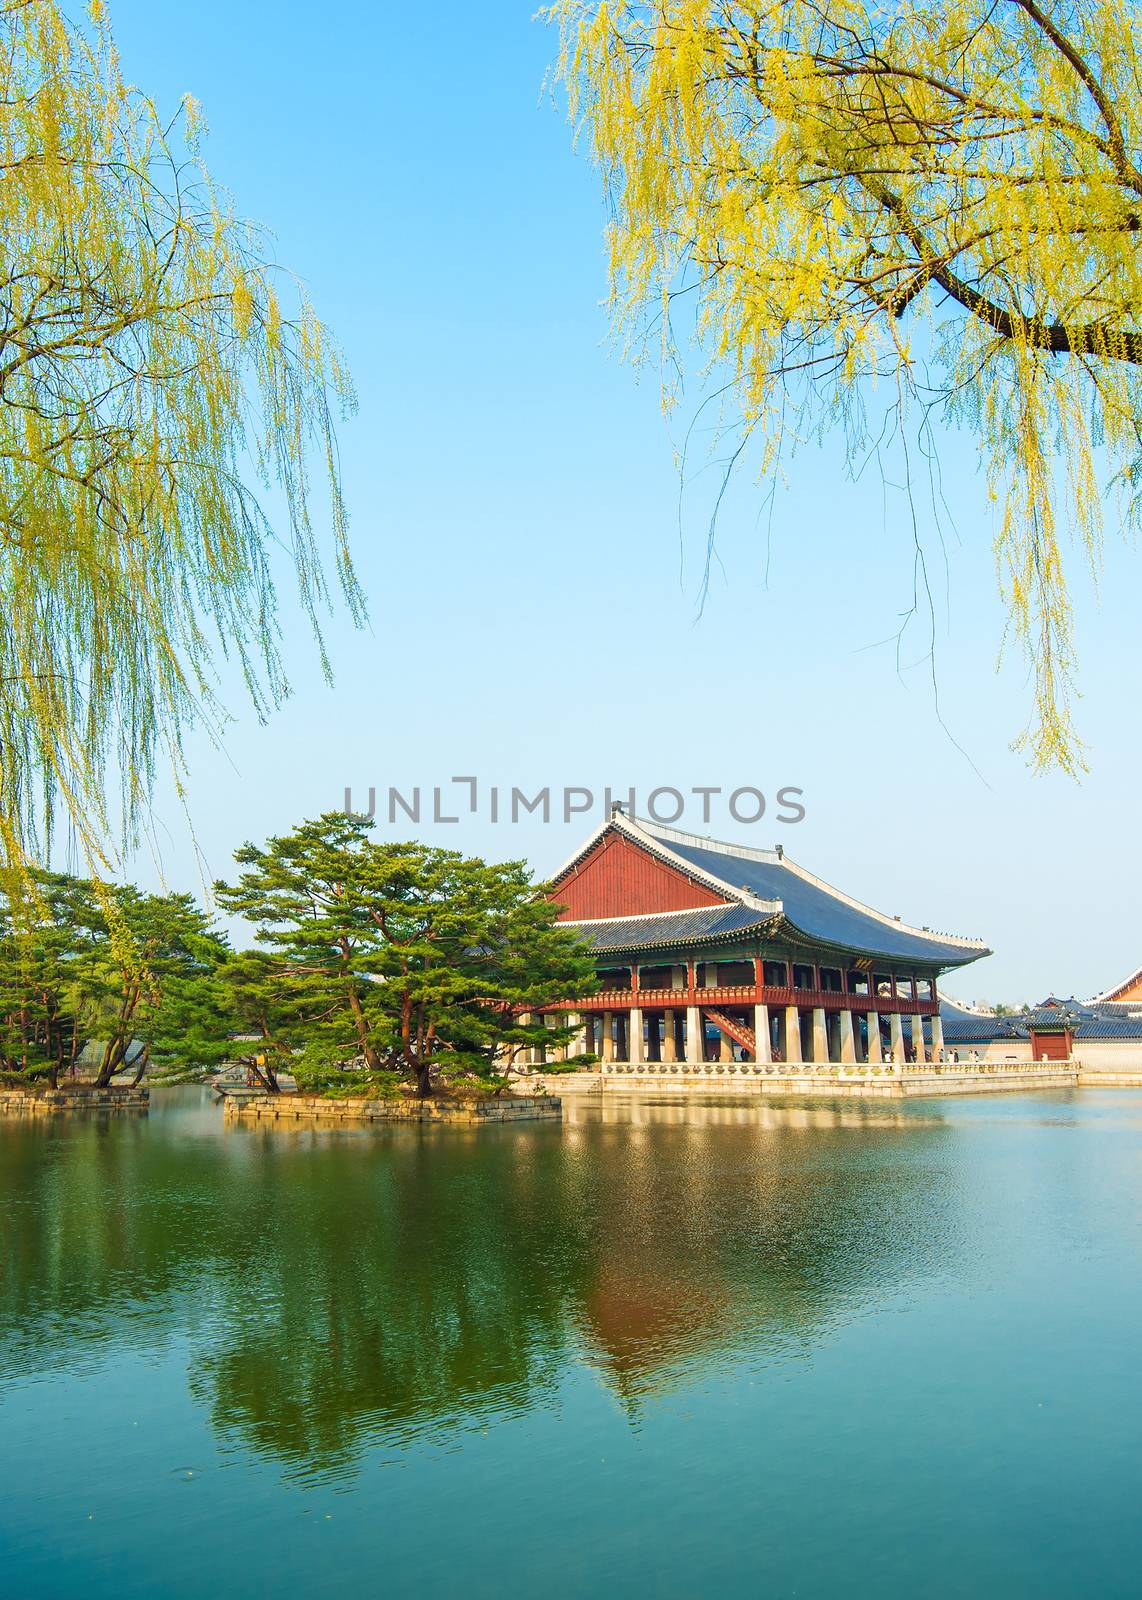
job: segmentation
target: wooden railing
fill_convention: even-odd
[[[829,990],[805,990],[788,987],[741,985],[671,989],[638,989],[602,990],[589,997],[556,1002],[543,1009],[594,1012],[635,1008],[684,1009],[689,1006],[710,1007],[763,1004],[779,1008],[794,1006],[802,1009],[849,1010],[853,1012],[931,1016],[938,1012],[939,1001],[901,996],[876,996]]]

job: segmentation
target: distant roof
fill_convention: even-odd
[[[1080,1021],[1075,1030],[1075,1038],[1080,1039],[1142,1039],[1142,1016],[1110,1016],[1104,1015],[1088,1020]]]
[[[1142,983],[1142,967],[1138,967],[1127,977],[1112,987],[1093,997],[1088,1003],[1093,1006],[1103,1002],[1114,1001],[1126,989]]]
[[[1028,1038],[1024,1014],[1002,1014],[975,1011],[940,995],[940,1012],[945,1042],[949,1047]],[[930,1038],[930,1028],[925,1035]]]
[[[973,1011],[941,995],[940,1010],[946,1046],[954,1046],[1029,1039],[1032,1029],[1039,1031],[1063,1025],[1064,1019],[1070,1024],[1075,1040],[1142,1039],[1142,1006],[1136,1006],[1132,1012],[1122,1004],[1080,1002],[1049,997],[1049,1002],[1030,1011],[1002,1014]]]

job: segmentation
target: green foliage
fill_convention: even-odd
[[[561,1061],[548,1062],[544,1066],[543,1070],[545,1074],[563,1074],[580,1072],[592,1070],[599,1063],[599,1057],[591,1053],[582,1053]]]
[[[370,1071],[362,1067],[346,1067],[328,1063],[318,1064],[306,1061],[304,1051],[291,1060],[290,1069],[300,1092],[335,1100],[344,1099],[395,1099],[401,1095],[403,1079],[398,1072],[388,1070]]]
[[[279,546],[295,571],[302,604],[316,627],[329,595],[315,519],[315,485],[327,488],[334,578],[356,620],[364,610],[349,559],[334,432],[335,413],[353,406],[352,387],[334,345],[299,285],[276,265],[270,239],[238,216],[201,163],[194,102],[171,118],[122,78],[103,4],[96,0],[84,22],[53,0],[0,0],[0,145],[3,258],[0,264],[0,579],[6,621],[0,640],[0,866],[23,866],[58,808],[94,861],[102,859],[110,836],[105,779],[118,773],[128,828],[146,802],[158,760],[180,769],[183,735],[198,720],[215,721],[218,653],[238,662],[259,711],[276,704],[287,688],[279,646],[271,552]],[[280,491],[274,523],[258,498],[262,486]]]
[[[1142,515],[1139,418],[1142,414],[1142,32],[1138,0],[1045,5],[1039,0],[892,0],[556,0],[549,12],[563,27],[559,73],[568,86],[572,115],[606,182],[611,276],[615,322],[634,350],[660,350],[668,405],[685,390],[677,327],[691,322],[737,461],[752,433],[765,479],[776,481],[800,442],[840,428],[854,477],[898,440],[914,518],[939,520],[940,478],[913,485],[910,462],[938,450],[937,419],[962,424],[976,442],[995,511],[995,558],[1012,640],[1028,657],[1034,706],[1022,743],[1038,766],[1078,771],[1083,762],[1071,715],[1075,670],[1068,545],[1074,540],[1098,571],[1104,527]],[[915,586],[929,581],[918,550]],[[1107,479],[1123,491],[1107,502]]]
[[[11,900],[0,895],[0,1069],[9,1079],[59,1081],[98,1040],[95,1080],[102,1087],[123,1071],[142,1075],[152,1063],[165,1075],[180,1077],[223,1060],[228,1050],[227,1024],[216,976],[228,953],[225,943],[189,894],[146,895],[132,886],[107,886],[65,874],[37,871]]]
[[[425,1095],[436,1081],[472,1074],[497,1079],[522,1049],[567,1043],[574,1030],[545,1028],[539,1008],[594,988],[594,966],[577,935],[556,923],[557,912],[521,862],[494,864],[416,843],[380,843],[370,839],[368,820],[331,811],[260,847],[247,843],[235,857],[244,870],[236,884],[215,884],[219,905],[253,923],[264,964],[254,988],[267,998],[262,1033],[283,1060],[289,1055],[300,1082],[317,1083],[334,1069],[397,1072]]]
[[[236,885],[217,884],[218,904],[255,924],[259,949],[235,952],[189,894],[154,894],[41,870],[10,900],[0,897],[0,1074],[23,1081],[58,1078],[91,1056],[100,1087],[125,1072],[182,1082],[226,1061],[238,1061],[270,1093],[288,1072],[303,1091],[338,1096],[387,1097],[412,1082],[422,1095],[453,1082],[498,1090],[519,1050],[565,1044],[574,1030],[545,1027],[541,1008],[594,988],[594,966],[576,934],[556,924],[557,912],[520,862],[495,865],[413,843],[377,844],[363,819],[329,813],[260,848],[247,844],[236,855],[244,870]]]

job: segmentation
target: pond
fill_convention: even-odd
[[[371,1594],[588,1596],[603,1590],[661,1595],[1135,1595],[1141,1561],[1138,1364],[1142,1306],[1142,1095],[1112,1090],[906,1102],[733,1105],[570,1102],[564,1125],[336,1131],[227,1128],[208,1094],[157,1090],[149,1117],[0,1123],[0,1590],[11,1596],[155,1597]]]

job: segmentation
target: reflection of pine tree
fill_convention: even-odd
[[[678,1107],[642,1110],[643,1124],[349,1134],[217,1131],[205,1111],[199,1137],[166,1137],[161,1109],[146,1124],[70,1125],[62,1138],[39,1126],[0,1123],[0,1204],[7,1219],[0,1286],[0,1371],[51,1371],[119,1350],[160,1348],[177,1335],[191,1344],[191,1389],[223,1438],[280,1461],[291,1475],[344,1475],[376,1444],[450,1431],[552,1402],[558,1378],[571,1358],[585,1356],[633,1415],[652,1395],[733,1360],[780,1358],[812,1346],[832,1325],[911,1274],[949,1270],[948,1200],[919,1156],[941,1137],[940,1124],[917,1115],[817,1106],[800,1110],[714,1108]]]

